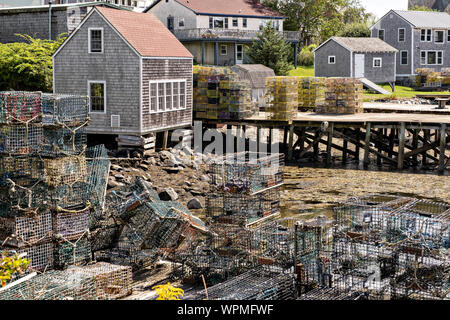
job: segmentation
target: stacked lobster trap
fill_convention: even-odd
[[[298,107],[299,111],[313,111],[317,107],[323,106],[325,102],[325,78],[311,77],[299,77],[298,84]]]
[[[343,114],[353,114],[362,112],[362,102],[363,86],[359,79],[347,78],[327,78],[324,80],[325,92],[325,103],[317,103],[315,110],[318,113]]]
[[[203,222],[192,215],[188,209],[180,203],[172,201],[161,201],[157,193],[142,178],[137,178],[132,186],[125,186],[108,194],[107,201],[106,214],[115,221],[115,232],[105,234],[105,238],[99,240],[105,243],[98,243],[97,246],[100,250],[95,253],[96,260],[105,261],[123,265],[129,265],[136,269],[151,266],[159,259],[167,257],[181,248],[190,247],[191,242],[195,239],[198,233],[206,232],[207,230]]]
[[[352,198],[335,208],[335,220],[333,250],[333,286],[341,292],[358,291],[365,291],[369,298],[376,299],[441,299],[448,298],[450,283],[449,237],[450,205],[409,198],[374,195],[360,198]]]
[[[26,253],[34,270],[42,271],[55,267],[64,268],[71,264],[85,263],[91,260],[91,253],[89,239],[89,230],[93,212],[100,212],[104,204],[104,196],[109,169],[109,162],[104,146],[86,148],[86,135],[83,129],[89,124],[88,107],[88,97],[30,92],[13,92],[0,92],[0,232],[2,249],[13,250],[19,253]]]
[[[277,76],[278,77],[266,77],[266,93],[265,97],[266,101],[266,115],[268,120],[283,121],[292,121],[298,113],[298,94],[299,78],[292,76],[281,77]]]
[[[200,119],[213,119],[238,120],[252,115],[255,110],[252,103],[250,82],[240,79],[236,73],[231,68],[219,67],[205,67],[195,66],[193,76],[194,89],[193,98],[195,118]]]

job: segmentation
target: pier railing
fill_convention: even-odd
[[[198,28],[192,29],[176,29],[172,31],[177,38],[181,41],[204,40],[247,40],[251,41],[257,38],[261,31],[259,30],[242,30],[220,29]],[[293,31],[278,31],[282,33],[286,40],[292,42],[298,42],[300,38],[300,33]]]

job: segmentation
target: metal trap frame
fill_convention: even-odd
[[[72,266],[67,269],[67,273],[75,276],[84,276],[93,278],[95,282],[96,296],[97,300],[113,300],[125,297],[132,293],[132,268],[128,266],[115,265],[103,262],[99,262],[94,264],[81,267]]]
[[[80,96],[64,94],[52,94],[44,93],[42,96],[42,107],[43,117],[42,122],[46,125],[59,125],[64,124],[72,126],[77,126],[89,121],[89,96]]]
[[[64,209],[59,207],[53,214],[53,232],[57,238],[63,238],[69,240],[73,240],[78,238],[88,231],[89,229],[90,206],[81,205],[75,207]]]
[[[0,154],[13,155],[30,155],[38,152],[42,146],[45,140],[44,129],[41,124],[31,123],[26,125],[17,124],[13,124],[6,126],[0,126]]]
[[[4,290],[0,290],[0,300],[95,300],[97,299],[95,278],[89,275],[77,274],[73,274],[67,271],[50,270],[42,274],[32,275],[22,281],[13,283]]]
[[[24,186],[32,185],[38,181],[44,179],[44,162],[40,157],[36,156],[0,156],[0,187],[4,187],[7,186],[7,179],[10,179],[19,185]]]
[[[253,194],[275,186],[283,185],[284,179],[284,154],[279,154],[267,155],[266,153],[246,152],[233,153],[217,159],[209,165],[209,170],[213,186],[220,192],[235,193],[242,193]]]
[[[206,298],[210,300],[293,300],[297,298],[297,291],[295,283],[295,276],[290,273],[275,273],[268,270],[263,267],[257,267],[226,281],[208,288],[207,291],[203,290],[192,295],[183,296],[187,300],[202,300]]]
[[[42,112],[42,102],[41,98],[42,94],[41,92],[8,91],[2,91],[0,94],[0,124],[10,124],[17,123],[26,124],[32,122],[38,122],[41,120]]]
[[[92,259],[92,255],[88,230],[85,234],[78,238],[73,240],[64,239],[63,237],[58,237],[55,243],[54,254],[54,264],[56,268],[64,269],[71,265],[81,265],[89,263]]]

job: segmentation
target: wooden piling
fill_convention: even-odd
[[[398,159],[398,163],[397,167],[399,170],[403,169],[404,165],[404,159],[405,139],[405,124],[406,123],[402,122],[400,127],[399,138],[399,142]]]
[[[364,153],[364,158],[363,162],[364,168],[367,168],[369,164],[369,150],[370,146],[371,128],[371,124],[369,121],[366,126],[365,144]]]
[[[294,126],[295,125],[291,124],[289,130],[289,139],[288,144],[289,142],[288,151],[288,160],[291,161],[293,157],[293,149],[294,131]]]
[[[328,132],[327,147],[326,152],[327,156],[326,160],[326,164],[327,166],[331,165],[332,159],[332,143],[334,131],[334,124],[333,122],[329,124]]]
[[[439,173],[443,173],[445,169],[446,161],[445,153],[446,149],[446,133],[447,125],[445,124],[441,124],[439,142],[439,167],[438,169]]]

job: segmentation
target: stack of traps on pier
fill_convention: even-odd
[[[105,263],[97,263],[97,264],[80,267],[70,267],[63,271],[52,270],[38,275],[32,274],[10,285],[0,289],[0,300],[108,300],[117,299],[129,295],[131,291],[132,276],[130,267],[118,266]]]
[[[250,81],[242,80],[231,68],[215,67],[208,67],[194,66],[193,83],[194,83],[193,98],[195,117],[199,119],[212,119],[239,120],[252,115],[256,111],[252,104],[251,89]]]
[[[268,119],[278,121],[288,121],[293,119],[296,115],[298,111],[298,87],[299,77],[266,77],[266,111]]]

